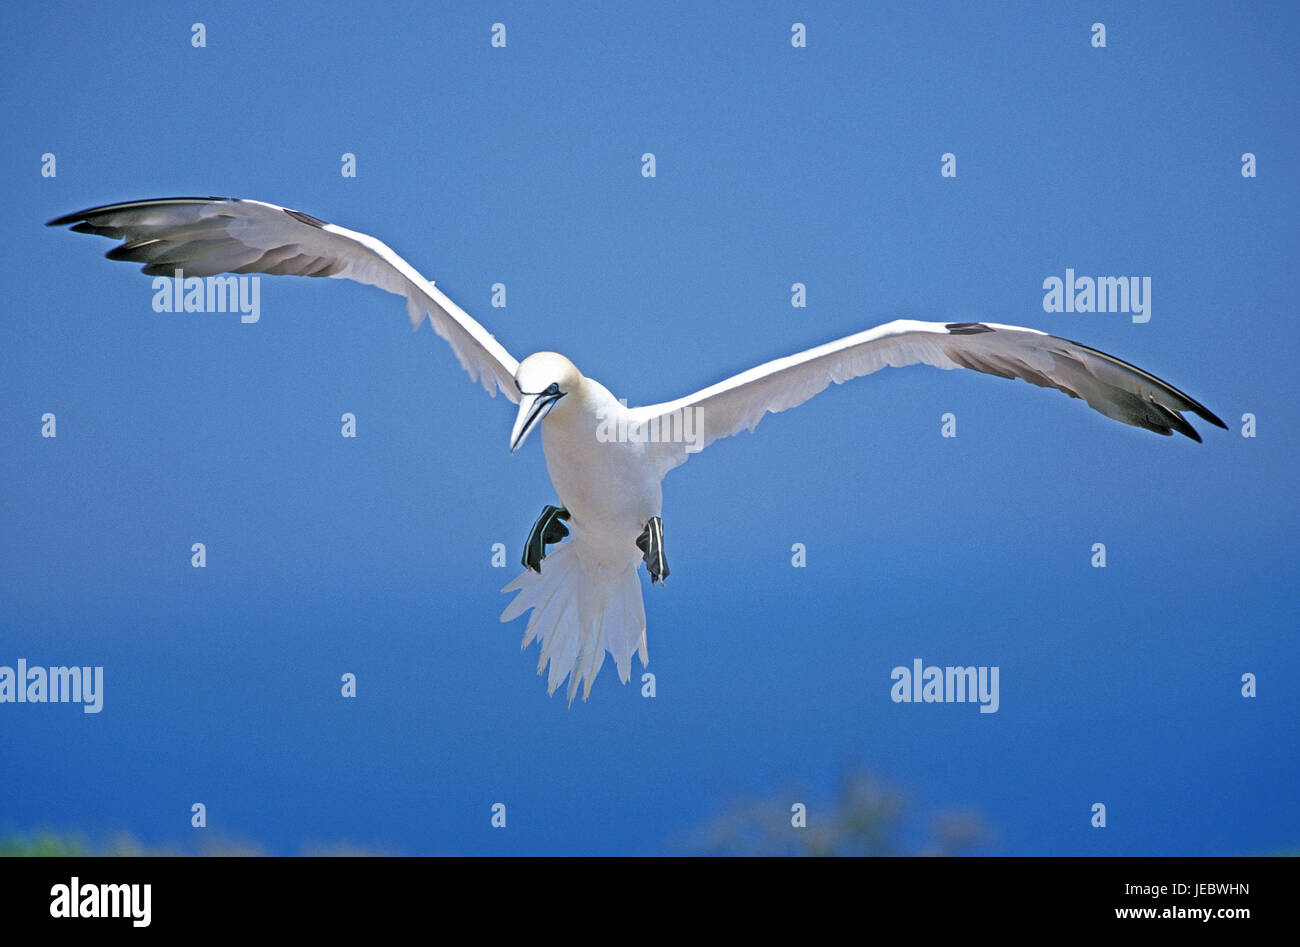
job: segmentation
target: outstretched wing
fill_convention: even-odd
[[[938,323],[898,320],[788,357],[768,362],[681,399],[631,410],[631,421],[647,426],[656,418],[658,431],[688,431],[700,435],[689,440],[660,434],[655,442],[663,471],[686,461],[689,452],[746,429],[753,430],[765,414],[780,412],[804,403],[833,383],[840,383],[884,369],[921,363],[944,369],[966,368],[1064,391],[1110,418],[1168,436],[1175,430],[1199,442],[1201,438],[1181,412],[1190,411],[1220,428],[1227,425],[1197,401],[1145,371],[1086,346],[1033,329],[989,323]]]
[[[511,402],[519,402],[514,377],[518,362],[492,335],[380,240],[324,222],[301,212],[258,201],[230,198],[170,198],[120,203],[88,209],[49,221],[48,226],[70,225],[74,231],[105,236],[124,242],[108,251],[107,258],[141,263],[147,275],[202,277],[225,273],[257,273],[330,277],[353,280],[405,297],[413,330],[427,317],[437,334],[447,341],[465,370],[494,397],[499,388]]]

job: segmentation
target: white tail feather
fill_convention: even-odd
[[[634,548],[626,561],[615,563],[593,561],[590,555],[585,557],[580,535],[571,522],[571,537],[551,550],[541,564],[541,574],[527,569],[504,588],[503,592],[519,592],[500,617],[506,623],[532,609],[521,646],[526,649],[535,639],[540,643],[539,676],[549,666],[547,686],[550,695],[568,678],[568,699],[571,704],[580,687],[585,701],[608,652],[613,656],[622,683],[630,681],[632,653],[638,653],[643,666],[648,665],[645,616]]]

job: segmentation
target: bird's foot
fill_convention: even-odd
[[[525,544],[522,560],[523,567],[540,573],[542,560],[546,557],[546,546],[556,544],[569,535],[569,531],[562,521],[570,518],[569,512],[561,507],[547,505],[533,525]]]
[[[658,582],[661,586],[670,573],[664,550],[662,519],[658,516],[652,516],[637,539],[636,544],[643,554],[643,558],[653,583]]]

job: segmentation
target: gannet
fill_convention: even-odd
[[[638,572],[643,563],[653,585],[669,577],[662,517],[662,481],[668,472],[714,441],[755,427],[764,416],[798,406],[829,387],[882,369],[921,363],[943,369],[963,368],[1057,389],[1113,419],[1167,436],[1175,431],[1199,442],[1200,436],[1182,414],[1188,411],[1221,428],[1227,425],[1201,404],[1162,380],[1113,356],[1036,329],[987,322],[950,323],[897,320],[764,364],[672,402],[630,408],[560,354],[541,351],[518,362],[490,333],[382,242],[288,208],[246,199],[208,197],[144,200],[90,208],[48,222],[122,241],[105,254],[111,259],[143,263],[143,273],[163,277],[264,273],[349,279],[405,297],[413,331],[427,318],[473,380],[519,406],[508,443],[512,454],[540,427],[545,459],[558,504],[546,504],[524,543],[523,572],[502,590],[518,593],[499,618],[507,623],[531,610],[522,645],[540,642],[539,675],[548,668],[548,695],[568,679],[568,702],[581,690],[585,701],[608,651],[626,685],[634,652],[648,666],[646,622]]]

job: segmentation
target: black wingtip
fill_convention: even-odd
[[[114,246],[103,254],[108,260],[132,262],[141,260],[138,255],[138,248],[128,243]]]
[[[63,226],[88,220],[92,216],[99,214],[133,207],[174,203],[186,203],[239,202],[239,198],[213,196],[190,196],[188,197],[174,197],[129,201],[97,206],[62,216],[46,222],[46,226]]]
[[[1181,392],[1177,392],[1189,402],[1191,411],[1207,422],[1225,430],[1229,427],[1217,416],[1202,404]]]

